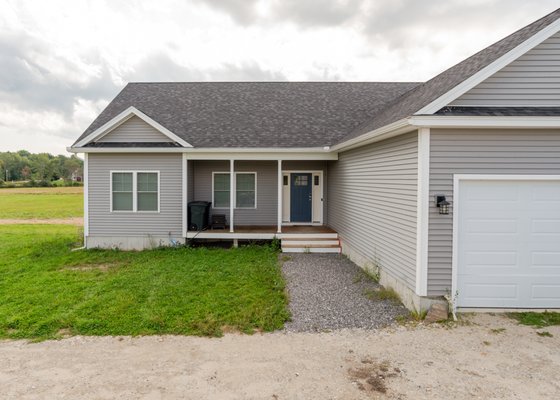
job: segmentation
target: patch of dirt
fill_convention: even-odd
[[[83,194],[83,187],[77,186],[72,187],[52,187],[16,188],[0,188],[0,195],[21,194],[30,194],[34,195],[39,194]]]
[[[356,383],[360,390],[374,392],[383,393],[387,393],[386,379],[397,377],[400,370],[397,368],[391,369],[389,361],[386,360],[380,363],[369,358],[365,358],[360,362],[365,365],[349,368],[348,373],[351,380]]]
[[[20,340],[0,340],[0,385],[3,398],[76,398],[83,399],[118,398],[122,400],[155,398],[168,399],[347,399],[360,400],[383,399],[443,399],[447,400],[488,399],[560,399],[560,383],[557,376],[560,369],[560,326],[546,327],[553,337],[540,337],[535,332],[543,330],[521,325],[504,316],[479,315],[472,318],[471,324],[452,327],[440,324],[399,326],[378,330],[338,330],[327,333],[303,333],[231,334],[216,338],[174,336],[120,337],[89,337],[75,336],[67,339],[32,343]],[[498,336],[490,330],[504,328]]]
[[[105,272],[111,269],[116,268],[123,265],[123,263],[103,263],[99,264],[86,264],[74,266],[72,266],[64,268],[64,270],[79,271],[91,271],[96,270]]]
[[[62,328],[64,329],[60,329],[57,333],[57,336],[61,338],[68,338],[72,336],[72,333],[70,329],[68,328]]]
[[[73,217],[69,218],[49,219],[0,219],[0,225],[28,224],[47,224],[68,225],[72,225],[83,226],[83,217]]]

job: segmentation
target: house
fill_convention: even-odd
[[[68,150],[85,155],[85,243],[88,248],[117,246],[128,249],[142,248],[158,243],[184,242],[186,238],[239,240],[280,238],[285,251],[341,251],[362,267],[379,267],[381,283],[397,290],[407,306],[425,309],[433,300],[450,294],[459,308],[560,308],[560,9],[490,46],[425,83],[129,83]],[[212,202],[211,214],[225,215],[228,229],[189,230],[187,203],[196,200]]]

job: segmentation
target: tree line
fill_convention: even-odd
[[[48,153],[40,153],[36,154],[23,150],[15,152],[0,152],[0,184],[6,185],[11,182],[24,181],[28,182],[28,186],[49,186],[54,181],[64,180],[70,183],[78,177],[82,178],[83,161],[75,155],[69,157],[62,155],[58,155],[54,156]]]

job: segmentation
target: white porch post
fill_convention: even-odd
[[[89,166],[88,153],[84,153],[83,173],[82,175],[83,185],[84,207],[84,246],[87,246],[87,238],[89,235]]]
[[[278,160],[278,199],[277,204],[278,204],[277,227],[277,233],[281,233],[282,231],[282,215],[283,205],[282,203],[283,199],[283,195],[282,191],[283,187],[282,161],[283,160]]]
[[[184,152],[182,158],[183,182],[182,195],[183,209],[182,207],[183,213],[182,227],[183,233],[183,237],[186,238],[188,230],[188,162],[187,157]]]
[[[235,184],[234,165],[234,161],[232,158],[230,161],[230,232],[234,233],[234,210],[235,190]]]

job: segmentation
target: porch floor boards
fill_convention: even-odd
[[[289,234],[307,234],[330,233],[336,233],[336,231],[327,226],[282,226],[282,233]],[[251,234],[249,233],[264,234],[269,233],[274,235],[277,231],[277,226],[273,225],[269,225],[265,226],[261,225],[257,226],[249,225],[244,226],[236,226],[234,229],[234,233]],[[224,229],[208,229],[203,232],[219,233],[221,232],[225,233],[229,233],[229,226]],[[191,233],[195,233],[198,231],[188,231]]]

